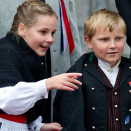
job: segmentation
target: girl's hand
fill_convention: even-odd
[[[66,90],[70,91],[74,91],[74,89],[78,89],[78,88],[75,84],[81,85],[83,84],[79,81],[75,79],[77,79],[77,76],[82,76],[82,74],[80,73],[66,73],[58,75],[57,75],[53,77],[51,77],[47,79],[46,78],[46,83],[47,91],[50,91],[51,89]]]
[[[49,124],[44,124],[40,129],[40,131],[61,131],[62,129],[61,125],[58,123],[47,123]]]

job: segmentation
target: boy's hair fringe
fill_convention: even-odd
[[[106,9],[100,9],[100,10],[94,13],[89,17],[85,20],[84,27],[84,36],[87,36],[89,40],[90,39],[91,41],[91,39],[94,35],[96,31],[96,29],[100,29],[107,30],[105,29],[109,28],[109,30],[111,33],[116,25],[117,25],[123,28],[124,30],[125,35],[127,31],[125,22],[124,21],[121,16],[116,13],[113,11]]]

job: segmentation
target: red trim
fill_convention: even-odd
[[[27,122],[27,118],[26,118],[25,114],[19,115],[12,115],[4,114],[0,114],[0,118],[1,118],[11,121],[19,123],[26,123]]]
[[[61,5],[62,9],[63,19],[64,21],[67,34],[68,41],[69,45],[70,53],[71,54],[75,47],[73,38],[71,29],[67,15],[65,7],[63,0],[59,0],[61,1]]]

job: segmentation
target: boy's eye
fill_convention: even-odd
[[[103,38],[99,40],[103,41],[107,41],[109,39],[105,38]]]
[[[116,40],[121,40],[122,38],[121,37],[117,37]]]

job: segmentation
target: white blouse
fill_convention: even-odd
[[[1,109],[8,114],[17,115],[22,114],[26,112],[31,108],[32,108],[37,101],[44,98],[48,98],[48,94],[45,82],[45,79],[37,82],[26,83],[28,82],[20,82],[18,83],[14,86],[10,87],[6,87],[0,88],[0,109]],[[34,128],[34,125],[36,129],[37,129],[38,131],[43,124],[41,119],[41,122],[39,118],[30,124],[30,128]]]

